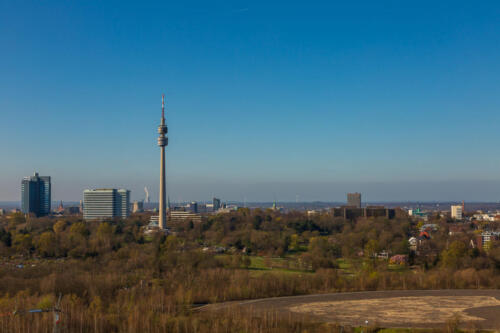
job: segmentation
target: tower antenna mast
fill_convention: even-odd
[[[165,96],[166,95],[162,94],[162,119],[164,122],[164,107],[165,105],[164,100]]]

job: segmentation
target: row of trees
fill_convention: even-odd
[[[274,211],[242,209],[231,214],[221,214],[209,217],[205,223],[186,222],[175,227],[184,249],[193,249],[205,246],[222,246],[237,252],[255,255],[301,258],[303,262],[307,262],[314,268],[333,268],[337,258],[357,258],[361,255],[370,256],[381,251],[386,251],[392,254],[410,255],[411,263],[415,263],[427,268],[438,266],[457,269],[471,267],[479,269],[492,268],[498,266],[497,253],[495,246],[487,253],[470,248],[470,235],[465,235],[449,237],[446,222],[442,222],[442,226],[420,249],[421,256],[417,257],[411,256],[408,238],[418,232],[419,225],[408,219],[401,219],[390,220],[382,218],[351,221],[322,214],[310,217],[298,212],[283,214]],[[49,258],[81,258],[94,257],[117,251],[131,244],[144,244],[145,240],[141,227],[145,225],[148,216],[137,216],[127,221],[118,220],[114,221],[87,223],[75,218],[55,221],[47,218],[29,221],[19,214],[15,214],[8,219],[4,219],[0,225],[0,255],[7,256],[16,254]]]

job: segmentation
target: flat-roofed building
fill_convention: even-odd
[[[361,208],[361,193],[348,193],[347,196],[347,206],[349,206],[357,208]]]
[[[451,208],[451,217],[455,219],[460,220],[463,218],[463,210],[462,205],[452,205]]]
[[[181,222],[186,221],[201,222],[202,218],[200,214],[193,213],[188,211],[179,211],[173,210],[169,212],[169,221],[172,222]]]
[[[382,206],[368,206],[363,208],[359,208],[351,206],[342,206],[340,207],[334,208],[330,211],[334,217],[341,217],[345,219],[354,220],[361,217],[369,218],[374,217],[384,217],[390,219],[395,218],[396,209],[387,208]]]
[[[385,217],[391,219],[395,217],[395,210],[393,209],[387,208],[383,206],[368,206],[363,209],[364,211],[364,217]]]
[[[88,189],[84,191],[83,214],[85,220],[92,220],[110,218],[118,217],[125,218],[129,217],[130,205],[130,191],[123,189]]]
[[[349,206],[340,206],[342,207],[333,208],[332,211],[334,217],[342,217],[345,219],[354,220],[365,215],[363,209],[355,207]]]

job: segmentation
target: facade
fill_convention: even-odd
[[[150,217],[150,223],[152,224],[156,224],[154,225],[158,226],[159,217],[158,215],[154,215]]]
[[[492,213],[478,213],[473,215],[473,219],[477,220],[478,221],[485,221],[489,222],[500,221],[500,212],[496,211],[498,212]]]
[[[385,217],[391,219],[395,217],[395,210],[393,209],[387,208],[383,206],[367,206],[367,207],[363,209],[364,213],[364,217]]]
[[[72,215],[79,214],[80,212],[80,207],[76,206],[69,206],[71,207],[66,207],[64,211],[65,214]]]
[[[38,173],[34,173],[34,175],[30,177],[26,177],[22,180],[21,189],[21,204],[22,208],[21,209],[24,214],[28,214],[33,213],[36,217],[50,215],[51,207],[51,178],[48,176],[39,176]]]
[[[375,217],[384,217],[390,219],[395,218],[396,214],[396,209],[387,208],[382,206],[368,206],[363,208],[359,208],[350,206],[343,206],[341,207],[334,208],[330,211],[334,217],[341,217],[345,219],[354,220],[361,217],[368,218]]]
[[[154,216],[151,216],[149,222],[144,231],[145,234],[149,234],[158,231],[159,223],[158,225],[159,217],[158,215]]]
[[[130,205],[130,191],[123,189],[88,189],[84,191],[83,210],[84,220],[93,220],[118,217],[125,218],[129,217]]]
[[[355,207],[357,208],[361,208],[361,193],[348,193],[347,196],[347,206]]]
[[[460,220],[463,218],[463,206],[461,205],[452,205],[451,208],[451,217],[455,219]]]
[[[213,200],[213,210],[214,212],[218,211],[221,207],[221,200],[217,198],[214,197]]]
[[[224,214],[229,213],[235,211],[236,211],[240,208],[239,207],[235,205],[231,205],[223,204],[221,208],[216,212]]]
[[[497,242],[499,240],[500,234],[499,232],[495,232],[485,231],[479,237],[478,235],[477,242],[478,248],[485,250],[489,250],[491,247],[493,242]]]
[[[364,215],[363,209],[349,206],[343,206],[341,207],[333,208],[332,211],[334,217],[342,217],[345,219],[354,220],[358,218],[363,217]]]
[[[189,205],[188,203],[188,207],[187,207],[190,211],[194,213],[198,213],[198,203],[196,201],[192,201]]]
[[[118,211],[117,216],[119,216],[123,218],[127,218],[130,214],[131,207],[130,206],[130,191],[125,189],[121,189],[117,190],[117,192],[118,196],[117,197],[117,205]]]
[[[431,213],[427,211],[423,211],[419,208],[415,208],[417,209],[412,209],[408,210],[408,214],[410,217],[414,217],[418,219],[421,219],[425,221],[428,221],[429,217],[431,214]]]
[[[214,212],[214,207],[213,203],[208,203],[204,205],[205,209],[205,212],[208,213]]]
[[[177,222],[190,221],[197,222],[201,222],[202,218],[201,215],[187,211],[181,211],[173,210],[169,212],[169,221],[174,223]]]

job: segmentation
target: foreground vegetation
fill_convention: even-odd
[[[12,311],[35,308],[52,309],[61,295],[61,332],[248,332],[259,331],[282,332],[320,332],[341,330],[338,326],[315,323],[304,317],[283,318],[272,313],[265,316],[256,316],[235,308],[216,314],[196,310],[197,305],[234,300],[328,292],[404,289],[500,288],[500,250],[493,246],[487,253],[469,246],[471,234],[448,236],[447,221],[436,220],[440,227],[425,244],[418,255],[410,252],[408,238],[418,232],[417,224],[405,217],[389,221],[384,218],[349,221],[321,214],[310,217],[297,212],[287,214],[271,211],[241,209],[234,213],[214,216],[200,224],[189,222],[174,227],[175,235],[154,234],[148,238],[144,236],[143,227],[148,219],[148,215],[138,215],[126,220],[86,223],[77,218],[52,218],[28,219],[16,214],[0,219],[0,332],[51,332],[53,324],[52,312],[12,315]],[[387,261],[375,259],[374,254],[383,250],[409,256],[409,265],[390,266]]]

